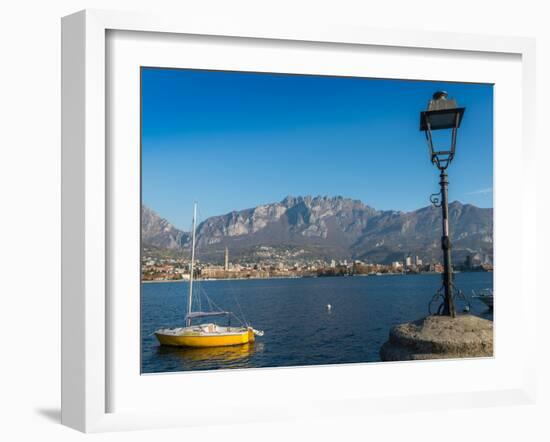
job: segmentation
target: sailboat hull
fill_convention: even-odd
[[[160,344],[168,346],[193,347],[205,348],[206,347],[218,347],[240,345],[254,342],[255,336],[252,328],[249,327],[245,329],[230,330],[224,333],[222,332],[213,333],[198,331],[193,328],[159,330],[155,334]]]

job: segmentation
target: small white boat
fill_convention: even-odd
[[[473,295],[472,298],[478,299],[491,309],[493,309],[493,305],[494,299],[493,289],[491,289],[487,288],[482,290],[477,293],[473,290],[472,291]]]

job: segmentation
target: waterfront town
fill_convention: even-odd
[[[211,280],[220,279],[252,279],[351,276],[358,276],[402,274],[437,273],[443,273],[443,264],[439,262],[426,263],[418,256],[409,254],[399,261],[395,261],[389,264],[366,262],[359,260],[323,260],[317,259],[293,261],[283,257],[271,257],[253,262],[245,262],[231,263],[229,255],[229,251],[226,247],[223,263],[202,262],[196,259],[194,274],[195,279]],[[181,257],[166,257],[151,253],[148,249],[144,249],[141,260],[142,278],[144,282],[188,280],[190,263],[189,259]],[[463,262],[453,266],[455,271],[476,271],[489,272],[494,270],[490,257],[476,253],[468,255]]]

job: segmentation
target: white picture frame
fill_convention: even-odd
[[[533,39],[408,31],[395,32],[382,30],[306,24],[302,27],[281,24],[249,23],[244,20],[220,23],[191,17],[181,18],[109,11],[87,10],[63,18],[62,27],[62,424],[87,432],[207,424],[211,418],[202,413],[191,414],[158,405],[155,410],[110,411],[108,395],[113,387],[109,374],[112,357],[108,337],[109,324],[113,319],[108,298],[109,282],[108,274],[109,244],[115,231],[109,228],[112,209],[109,184],[108,134],[106,130],[108,85],[106,80],[107,52],[106,36],[108,32],[151,32],[169,35],[211,36],[282,41],[287,44],[312,43],[375,47],[382,51],[394,48],[471,53],[482,59],[485,54],[507,54],[519,57],[521,65],[521,108],[514,110],[521,135],[522,185],[518,190],[521,199],[520,258],[522,275],[527,272],[525,256],[535,256],[535,197],[534,174],[530,173],[535,160],[534,116],[535,90],[535,45]],[[521,375],[499,388],[430,391],[426,394],[378,394],[374,396],[361,392],[352,397],[332,391],[311,400],[306,407],[298,402],[271,401],[268,393],[263,403],[255,403],[255,411],[237,419],[239,422],[343,414],[367,414],[375,410],[401,411],[413,408],[432,409],[495,405],[503,403],[532,403],[535,389],[534,339],[524,339],[525,350],[520,358]],[[535,280],[521,277],[521,307],[536,305]],[[524,337],[534,337],[535,324],[522,317],[518,320]],[[330,367],[332,375],[338,370],[346,370],[346,376],[360,376],[361,366],[346,367]],[[283,382],[271,371],[262,371],[257,381]],[[218,422],[234,422],[236,416],[229,410],[216,416]],[[445,367],[458,373],[469,361],[462,361]],[[384,364],[387,370],[395,371],[398,364]],[[163,383],[175,382],[175,377],[166,376]],[[298,373],[301,369],[285,369],[283,373]],[[246,377],[248,371],[239,371],[235,376]]]

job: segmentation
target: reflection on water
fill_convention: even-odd
[[[200,370],[333,364],[380,361],[379,348],[388,338],[390,328],[394,325],[418,319],[427,315],[429,302],[441,285],[441,275],[424,274],[414,275],[254,280],[212,281],[198,282],[220,309],[241,313],[242,306],[242,314],[254,328],[265,331],[264,336],[258,337],[253,345],[202,349],[196,348],[160,347],[153,333],[159,328],[181,326],[185,318],[188,284],[183,282],[142,285],[141,306],[141,369],[143,373],[156,373]],[[493,314],[484,303],[468,296],[471,292],[493,287],[492,273],[475,272],[456,274],[456,284],[468,297],[472,314],[492,320]],[[458,312],[463,308],[457,304]]]
[[[181,362],[180,370],[185,370],[190,364],[196,369],[212,368],[212,365],[225,368],[245,368],[250,367],[250,359],[252,354],[263,351],[263,343],[255,342],[241,345],[218,347],[195,348],[187,347],[179,347],[157,346],[157,356],[161,359],[164,357],[172,361],[177,360]]]

